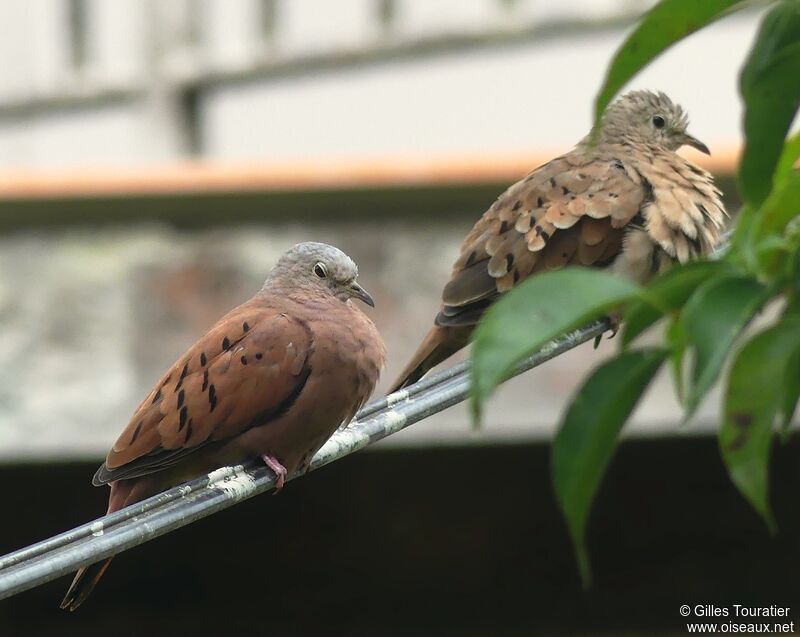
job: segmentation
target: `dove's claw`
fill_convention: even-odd
[[[611,333],[608,339],[614,338],[618,332],[621,324],[621,317],[619,314],[615,314],[608,317],[609,321],[609,330]]]
[[[274,457],[268,454],[263,454],[261,457],[267,466],[269,468],[274,472],[276,477],[275,490],[276,495],[284,486],[287,473],[286,468]]]
[[[607,316],[609,322],[609,326],[607,331],[610,331],[610,335],[607,337],[610,339],[615,337],[620,327],[621,323],[621,316],[618,314]],[[598,348],[602,340],[603,334],[600,334],[595,337],[593,344],[593,348],[596,349]]]

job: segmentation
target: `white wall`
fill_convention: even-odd
[[[88,42],[89,71],[98,78],[107,80],[115,84],[130,84],[143,81],[146,70],[146,41],[148,29],[146,11],[147,5],[145,0],[89,0],[87,13],[89,17],[89,44]]]
[[[68,22],[68,3],[64,0],[3,0],[0,6],[0,101],[5,103],[9,98],[56,93],[86,82],[107,79],[117,84],[141,77],[145,31],[144,16],[145,3],[141,0],[86,0],[87,32],[87,66],[84,70],[73,69]]]
[[[286,56],[301,54],[332,52],[368,46],[381,32],[377,16],[377,3],[363,0],[339,0],[335,2],[322,3],[317,0],[293,0],[279,5],[275,37],[275,51],[281,55]]]
[[[149,131],[143,129],[143,121],[140,108],[128,106],[116,107],[112,106],[44,115],[22,123],[5,123],[0,120],[0,165],[8,167],[27,167],[43,166],[52,167],[121,165],[147,163],[152,157]]]
[[[27,9],[25,0],[8,0],[0,3],[0,28],[2,32],[0,39],[0,95],[12,97],[23,95],[29,92],[33,85],[33,77],[36,64],[36,57],[30,43],[31,36],[33,29],[33,11]]]
[[[42,109],[27,114],[0,112],[0,162],[4,165],[49,166],[160,162],[179,157],[184,150],[176,91],[189,76],[245,70],[255,65],[381,47],[440,35],[485,31],[497,34],[542,20],[603,18],[650,5],[650,0],[516,0],[397,0],[394,21],[387,29],[378,20],[378,0],[278,0],[274,38],[266,38],[261,19],[262,0],[87,0],[88,51],[86,68],[73,69],[68,45],[67,0],[4,0],[0,5],[0,103],[26,107],[82,92],[90,94],[123,87],[140,90],[144,97],[95,106]],[[409,56],[275,74],[243,84],[218,84],[201,95],[201,132],[207,157],[220,160],[367,157],[399,154],[512,153],[566,148],[587,132],[591,103],[612,53],[625,35],[622,29],[586,33]],[[694,133],[715,148],[738,143],[740,110],[735,77],[759,18],[752,13],[729,18],[676,46],[637,79],[634,85],[664,89],[691,112]],[[194,15],[200,22],[199,42],[191,44],[179,23]]]
[[[322,159],[371,155],[454,153],[499,153],[564,148],[574,143],[588,131],[593,99],[610,58],[624,34],[620,31],[567,37],[540,43],[512,44],[355,67],[333,72],[323,71],[266,82],[218,89],[206,99],[204,124],[208,155],[220,159],[268,157],[274,159],[315,157]],[[636,79],[632,86],[664,90],[689,110],[695,134],[713,146],[729,146],[739,141],[741,112],[737,90],[737,72],[756,27],[755,17],[747,15],[728,19],[678,45]]]

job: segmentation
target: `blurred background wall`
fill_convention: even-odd
[[[4,36],[0,45],[0,164],[10,167],[125,166],[170,162],[188,157],[218,160],[340,160],[346,158],[509,155],[562,150],[586,133],[592,99],[610,57],[628,25],[653,3],[649,0],[341,0],[119,0],[6,0],[0,8]],[[734,77],[755,27],[757,15],[745,13],[724,21],[676,47],[637,80],[637,85],[663,89],[688,107],[697,130],[713,149],[730,151],[738,141],[740,113]]]
[[[588,131],[592,101],[607,63],[629,25],[651,3],[635,0],[336,0],[8,0],[0,5],[0,250],[1,390],[0,457],[101,455],[154,378],[213,321],[256,289],[279,253],[299,239],[334,242],[355,257],[379,301],[374,315],[390,346],[385,387],[427,330],[438,305],[438,295],[465,231],[503,189],[538,164],[569,148]],[[736,199],[730,179],[739,142],[740,105],[736,95],[736,72],[758,21],[756,10],[727,19],[674,48],[636,80],[636,86],[665,90],[690,111],[693,131],[715,151],[706,164],[718,174],[732,208]],[[471,438],[462,408],[452,409],[387,444],[541,437],[549,434],[580,373],[597,355],[587,348],[511,384],[495,402],[486,434]],[[677,411],[664,382],[636,419],[635,428],[672,429]],[[701,425],[714,411],[713,399],[699,418]]]
[[[0,4],[0,459],[6,482],[20,481],[15,505],[25,520],[0,537],[3,552],[99,513],[105,493],[87,486],[92,472],[154,379],[217,318],[255,292],[278,255],[296,241],[312,239],[336,244],[355,258],[378,306],[371,313],[386,339],[390,358],[381,389],[403,365],[433,320],[442,286],[465,232],[506,186],[576,142],[588,131],[593,98],[614,50],[649,0],[6,0]],[[391,541],[363,586],[407,590],[414,573],[396,577],[378,565],[429,567],[435,582],[462,578],[451,568],[507,537],[504,521],[537,511],[547,520],[523,518],[500,563],[485,556],[470,574],[490,620],[498,577],[515,586],[549,587],[535,572],[544,545],[558,543],[544,572],[564,577],[538,599],[551,629],[567,621],[570,606],[583,604],[569,550],[546,486],[546,446],[565,402],[585,371],[616,343],[572,352],[506,385],[492,402],[484,431],[474,434],[460,405],[378,445],[387,451],[340,471],[335,496],[387,516],[371,533],[410,537],[407,559],[399,560]],[[632,87],[664,90],[689,110],[692,132],[712,148],[712,158],[685,153],[714,172],[733,211],[738,203],[732,176],[740,143],[741,112],[735,76],[758,24],[759,7],[722,21],[673,48],[637,78]],[[696,555],[709,550],[720,523],[741,530],[732,544],[684,574],[716,585],[717,597],[740,591],[717,567],[741,546],[763,539],[747,508],[726,484],[708,436],[720,401],[713,395],[690,429],[676,430],[680,417],[668,379],[661,378],[638,410],[628,433],[656,437],[649,461],[656,474],[670,472],[677,455],[705,453],[713,464],[687,463],[680,488],[709,483],[727,494],[720,510],[700,497],[690,507],[709,516]],[[446,550],[448,532],[437,513],[447,491],[426,489],[426,475],[440,460],[473,483],[512,463],[474,497],[454,500],[477,511],[495,489],[502,494],[489,521],[471,517],[458,530],[467,537],[445,562],[415,559]],[[665,565],[624,550],[619,565],[606,557],[599,579],[601,595],[635,591],[643,574]],[[649,496],[636,481],[637,447],[628,447],[628,463],[615,484],[625,503],[612,510],[635,514],[636,502]],[[19,628],[57,594],[55,585],[0,608],[0,616]],[[319,505],[319,492],[296,487],[288,530],[329,523],[303,511]],[[673,610],[653,596],[651,617],[606,622],[609,632],[664,624],[673,627]],[[340,523],[314,557],[323,569],[340,567],[336,548],[361,527]],[[58,513],[33,506],[51,471],[72,493]],[[419,509],[394,516],[384,493],[405,489],[419,495]],[[679,499],[663,511],[662,541],[669,543],[682,515]],[[532,634],[536,618],[510,619],[503,634]],[[266,525],[277,508],[261,502],[248,513]],[[678,569],[663,583],[674,599],[685,584]],[[176,539],[204,547],[205,532],[189,530]],[[235,592],[207,589],[199,599],[235,600]],[[608,519],[602,537],[613,537],[624,516]],[[114,597],[126,609],[124,568]],[[599,616],[588,611],[571,625],[587,627]],[[513,472],[518,463],[531,462],[531,475]],[[330,576],[329,589],[355,585]],[[422,467],[406,485],[405,467]],[[641,542],[659,542],[638,526]],[[394,626],[393,619],[375,618],[374,626]],[[798,480],[788,473],[786,490]],[[550,604],[557,590],[563,604]]]

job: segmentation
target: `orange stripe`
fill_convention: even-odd
[[[110,168],[106,167],[88,167],[76,169],[60,169],[0,170],[0,199],[84,198],[102,196],[141,196],[165,194],[261,191],[301,191],[361,188],[381,188],[448,185],[475,183],[513,182],[534,168],[567,149],[561,149],[554,152],[473,156],[394,157],[351,160],[227,163],[204,161],[183,162],[159,166]],[[737,162],[738,150],[728,149],[708,157],[692,150],[686,150],[686,156],[715,174],[733,174]]]

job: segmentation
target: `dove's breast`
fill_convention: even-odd
[[[294,319],[303,321],[311,337],[310,347],[305,362],[307,373],[304,385],[292,404],[277,418],[245,432],[234,444],[239,448],[246,449],[249,455],[271,454],[280,460],[289,472],[305,467],[313,455],[341,425],[349,421],[370,396],[377,383],[385,356],[385,348],[374,324],[358,309],[337,300],[326,312]]]
[[[711,174],[673,153],[668,157],[656,155],[648,162],[639,164],[637,168],[648,183],[651,191],[650,201],[643,209],[647,232],[656,243],[675,260],[684,263],[692,258],[711,253],[718,245],[728,216],[721,199],[721,191],[715,186]]]

